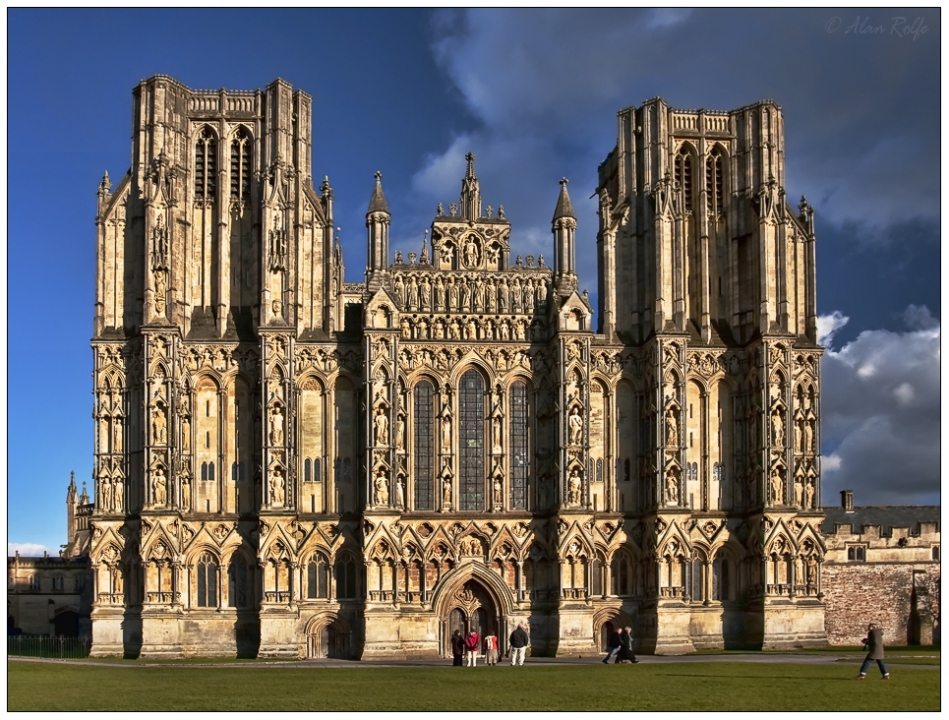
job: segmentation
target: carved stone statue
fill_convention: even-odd
[[[452,486],[451,477],[446,474],[443,479],[443,510],[448,510],[451,506]]]
[[[451,452],[451,418],[447,415],[443,418],[442,427],[442,451],[446,454]]]
[[[376,446],[384,447],[388,446],[388,418],[386,417],[384,408],[379,407],[374,421],[375,429],[375,442]]]
[[[122,512],[124,504],[124,482],[122,476],[116,476],[113,486],[113,502],[112,507],[117,512]]]
[[[403,416],[400,415],[397,419],[396,434],[396,448],[399,450],[404,450],[405,446],[405,441],[404,437],[405,429],[405,422]]]
[[[804,509],[814,509],[816,490],[814,480],[810,480],[804,489],[805,497]]]
[[[164,445],[167,441],[167,427],[164,407],[161,405],[157,405],[153,408],[152,415],[152,436],[153,444],[160,445]]]
[[[281,406],[274,406],[271,411],[270,436],[271,445],[275,446],[279,446],[283,444],[284,436],[284,419]]]
[[[191,507],[191,485],[189,477],[186,476],[182,478],[181,485],[181,491],[182,495],[181,500],[182,509],[186,512],[190,511]]]
[[[153,471],[152,486],[152,491],[153,501],[155,505],[164,506],[167,502],[167,482],[162,468],[158,467]]]
[[[780,409],[775,409],[772,415],[772,438],[773,446],[777,448],[783,448],[785,443],[784,421]]]
[[[181,419],[182,443],[182,450],[185,454],[189,454],[191,451],[191,430],[189,418],[186,416]]]
[[[468,267],[476,267],[480,261],[480,256],[478,247],[473,238],[469,236],[465,246],[465,262]]]
[[[402,482],[397,480],[395,487],[396,493],[396,507],[402,510],[405,506],[404,493],[404,486]]]
[[[665,501],[667,505],[679,505],[679,495],[678,478],[674,468],[670,468],[667,472],[665,482]]]
[[[674,408],[671,407],[667,409],[665,417],[666,435],[666,445],[670,447],[678,446],[678,420]]]
[[[283,505],[285,501],[285,485],[280,468],[274,468],[270,481],[271,501],[272,505]]]
[[[493,418],[493,451],[496,453],[502,453],[502,427],[501,418],[497,416]]]
[[[579,408],[574,405],[569,418],[569,441],[571,445],[578,445],[582,444],[583,425],[583,419],[579,413]]]
[[[374,495],[374,504],[377,506],[384,506],[388,505],[389,499],[388,481],[384,475],[383,471],[379,470],[376,478],[374,482],[374,486],[375,490]]]
[[[108,476],[103,476],[99,482],[99,501],[100,509],[107,512],[112,511],[113,507],[112,483]]]
[[[777,468],[773,468],[771,477],[772,501],[775,505],[784,504],[784,494],[783,479],[780,470]]]
[[[573,468],[568,479],[568,503],[573,506],[576,506],[580,504],[581,491],[581,481],[578,470],[577,468]]]
[[[797,507],[803,507],[803,500],[805,484],[806,484],[804,478],[798,478],[795,482],[795,499]]]

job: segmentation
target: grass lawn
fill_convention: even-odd
[[[720,710],[939,710],[939,672],[926,669],[895,671],[891,682],[853,680],[856,667],[737,663],[691,663],[650,665],[647,658],[641,665],[485,667],[474,670],[452,667],[319,669],[253,665],[229,668],[191,667],[95,667],[69,663],[55,664],[8,661],[8,711],[129,710]]]

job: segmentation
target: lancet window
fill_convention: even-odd
[[[510,501],[512,509],[527,509],[528,488],[530,463],[529,446],[529,399],[527,383],[521,381],[517,381],[512,384],[510,391]]]
[[[433,510],[433,478],[435,470],[435,455],[434,438],[435,430],[433,425],[434,413],[434,388],[428,380],[422,380],[414,388],[414,474],[415,478],[414,499],[415,510]]]
[[[460,406],[459,411],[459,487],[460,511],[479,511],[485,509],[484,496],[484,455],[485,409],[484,382],[482,376],[476,371],[472,369],[465,372],[461,379],[459,391]]]
[[[210,127],[203,127],[195,148],[195,196],[197,200],[210,200],[216,196],[216,139]]]

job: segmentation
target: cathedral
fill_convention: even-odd
[[[704,648],[786,648],[826,644],[819,450],[820,397],[813,210],[803,198],[796,209],[786,199],[782,112],[771,100],[724,112],[672,109],[660,98],[618,112],[618,139],[599,167],[598,289],[596,314],[576,275],[577,222],[565,179],[551,189],[552,245],[548,258],[517,255],[516,231],[502,208],[484,204],[473,155],[469,153],[456,202],[439,204],[421,252],[389,254],[390,215],[380,174],[367,182],[365,281],[346,282],[329,178],[315,186],[311,171],[312,98],[278,79],[261,91],[196,91],[167,76],[154,76],[134,88],[131,169],[114,187],[106,174],[98,188],[94,353],[95,489],[87,537],[92,573],[92,655],[394,658],[445,655],[453,629],[495,631],[504,647],[514,626],[525,623],[534,655],[594,654],[614,627],[632,625],[640,653],[677,654]]]

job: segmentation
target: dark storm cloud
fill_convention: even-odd
[[[913,218],[938,218],[939,124],[939,14],[937,10],[823,10],[793,10],[660,12],[631,10],[481,10],[440,15],[434,54],[482,126],[468,139],[479,143],[486,163],[519,169],[516,187],[505,188],[524,201],[524,215],[536,224],[549,210],[529,211],[541,197],[534,188],[547,186],[555,165],[587,184],[595,181],[593,169],[615,143],[615,112],[661,93],[672,106],[730,109],[764,98],[774,98],[785,108],[789,196],[807,194],[826,222],[856,224],[853,241],[886,241],[886,226]],[[921,17],[925,33],[901,36],[889,30],[897,17],[905,17],[904,30]],[[884,25],[886,33],[865,32]],[[557,163],[547,161],[556,150]]]

